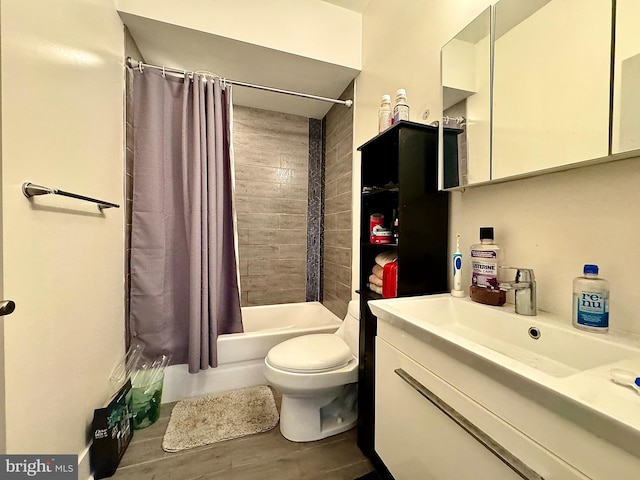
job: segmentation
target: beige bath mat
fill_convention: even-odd
[[[172,412],[168,426],[163,439],[162,447],[164,451],[174,452],[253,434],[268,431],[277,425],[279,417],[272,392],[268,386],[258,386],[244,389],[220,393],[198,398],[181,401],[176,404]]]

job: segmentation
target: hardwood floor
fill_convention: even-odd
[[[153,425],[145,429],[136,431],[113,479],[118,480],[196,480],[213,479],[236,480],[298,480],[354,480],[374,470],[371,464],[356,446],[356,429],[315,442],[299,443],[291,442],[282,437],[278,426],[268,432],[254,435],[175,453],[167,453],[162,450],[161,444],[174,404],[163,404],[160,419]],[[276,403],[280,409],[280,397],[275,393]]]

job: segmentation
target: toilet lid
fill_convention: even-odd
[[[334,334],[315,334],[296,337],[285,341],[272,348],[267,355],[267,359],[270,364],[276,367],[290,372],[311,373],[328,371],[346,366],[352,358],[352,353],[349,347],[342,338]]]

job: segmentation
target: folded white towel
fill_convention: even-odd
[[[383,278],[383,271],[384,271],[383,267],[377,264],[376,263],[373,267],[372,271],[373,275],[377,277],[382,280]]]
[[[375,275],[373,274],[372,273],[369,277],[369,283],[377,286],[382,287],[383,285],[383,280]]]
[[[397,251],[393,250],[389,250],[384,252],[383,252],[376,256],[375,261],[376,263],[382,267],[383,267],[388,263],[396,261],[398,257],[397,256]]]
[[[368,284],[369,289],[374,292],[380,294],[382,294],[382,287],[372,284]]]

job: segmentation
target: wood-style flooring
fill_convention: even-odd
[[[145,429],[136,431],[113,479],[118,480],[200,480],[209,479],[240,480],[354,480],[374,470],[371,464],[356,446],[356,429],[319,441],[303,443],[290,442],[282,436],[277,425],[272,431],[174,453],[167,453],[162,450],[161,444],[174,404],[162,404],[160,419],[153,425]],[[278,409],[280,408],[280,396],[274,392]]]

